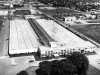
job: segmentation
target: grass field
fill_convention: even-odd
[[[52,16],[58,14],[62,14],[63,13],[64,14],[65,12],[66,16],[68,14],[73,14],[78,13],[80,12],[76,11],[66,8],[57,8],[55,9],[40,9],[41,11],[46,13]]]
[[[100,23],[100,20],[89,20],[91,21],[86,21],[89,23]]]
[[[71,27],[85,35],[99,43],[100,43],[100,25],[96,24],[92,24],[94,25],[82,25],[78,26],[80,25],[76,26],[71,26]]]

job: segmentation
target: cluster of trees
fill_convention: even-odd
[[[98,6],[90,4],[86,5],[85,4],[80,6],[79,4],[78,8],[77,6],[78,10],[83,11],[88,11],[86,10],[91,11],[91,9],[98,9]]]
[[[55,7],[66,7],[79,10],[84,11],[88,10],[89,9],[90,11],[91,8],[95,8],[93,9],[98,8],[94,5],[85,5],[87,1],[88,2],[90,1],[88,0],[37,0],[45,4],[51,4]]]
[[[79,0],[37,0],[39,1],[46,4],[53,4],[53,6],[70,6],[68,7],[73,6],[76,4],[77,4],[77,2],[81,1]]]
[[[78,52],[76,52],[72,53],[72,54],[67,56],[66,59],[59,60],[49,61],[44,61],[39,64],[39,67],[36,71],[36,75],[87,75],[88,65],[89,67],[89,62],[86,56]]]

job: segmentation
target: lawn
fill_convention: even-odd
[[[86,21],[89,23],[100,23],[100,20],[89,20],[91,21]]]
[[[92,24],[90,25],[79,25],[81,26],[77,25],[79,26],[74,25],[76,26],[71,26],[71,27],[85,35],[90,38],[99,43],[100,43],[100,25],[98,24]]]
[[[67,15],[68,14],[72,14],[79,13],[81,12],[76,11],[66,8],[58,8],[54,9],[40,9],[41,11],[46,13],[52,16],[58,14],[66,14]]]

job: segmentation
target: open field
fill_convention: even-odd
[[[85,35],[99,43],[100,43],[100,25],[96,24],[92,24],[94,25],[84,25],[72,26],[71,27]]]
[[[55,8],[49,9],[49,6],[48,8],[44,8],[43,10],[42,6],[40,9],[41,11],[46,13],[52,16],[58,14],[65,14],[63,13],[67,14],[71,14],[80,13],[79,11],[71,10],[73,9],[63,8],[59,8],[53,9]]]
[[[92,20],[86,22],[90,23],[100,23],[100,19],[96,20]]]

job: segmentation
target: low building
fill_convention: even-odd
[[[70,17],[65,17],[65,22],[69,24],[75,23],[73,22],[77,20],[75,16],[68,16]]]
[[[56,53],[58,56],[65,55],[72,53],[72,52],[76,52],[77,51],[77,52],[81,52],[81,53],[89,53],[89,52],[91,53],[95,51],[96,47],[90,47],[90,46],[87,46],[87,47],[76,47],[76,48],[68,47],[64,45],[62,46],[62,44],[60,45],[60,42],[58,46],[58,43],[57,43],[57,46],[56,43],[53,43],[54,46],[50,47],[41,46],[39,48],[41,53],[41,57],[45,57],[48,56],[51,57],[51,56],[54,56]],[[60,46],[59,45],[60,45]]]

